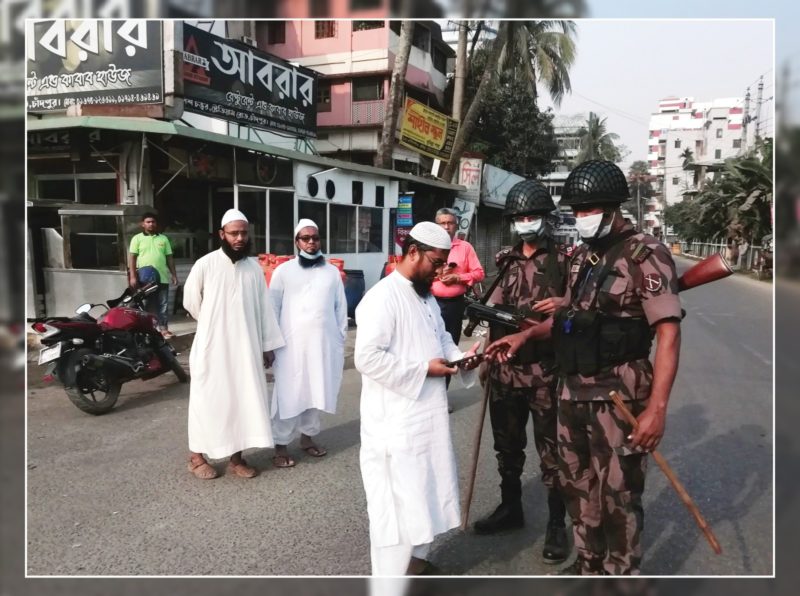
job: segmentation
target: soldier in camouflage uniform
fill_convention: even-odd
[[[501,503],[492,514],[474,524],[475,533],[486,534],[522,527],[524,522],[521,500],[521,475],[523,470],[527,440],[526,428],[529,416],[533,419],[534,442],[539,455],[542,481],[548,491],[549,518],[542,557],[547,564],[563,562],[569,553],[565,525],[565,505],[557,487],[558,469],[556,445],[557,401],[556,389],[557,379],[553,372],[554,358],[551,341],[540,342],[531,342],[513,363],[489,366],[488,379],[491,385],[489,409],[501,483]],[[533,310],[534,304],[550,297],[564,295],[569,258],[552,240],[553,212],[556,207],[547,188],[538,181],[525,180],[512,187],[507,196],[504,215],[520,238],[517,244],[498,253],[497,264],[502,276],[489,300],[496,307],[541,320],[545,316]],[[498,339],[505,332],[498,326],[491,326],[490,340]]]
[[[663,436],[668,399],[678,367],[681,310],[674,262],[667,248],[649,235],[638,233],[623,220],[618,206],[629,196],[625,177],[615,164],[603,161],[588,161],[575,168],[566,181],[561,203],[573,207],[579,232],[585,243],[574,253],[565,300],[549,321],[498,341],[487,349],[502,361],[517,352],[523,341],[552,334],[562,384],[559,403],[558,438],[560,477],[571,518],[578,559],[564,572],[570,574],[638,574],[641,562],[642,499],[648,452],[655,449]],[[617,390],[637,419],[640,428],[635,432],[615,408],[608,392]],[[648,357],[653,336],[658,339],[653,366]]]

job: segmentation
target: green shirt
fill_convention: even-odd
[[[162,234],[148,235],[143,233],[139,233],[132,238],[130,245],[129,252],[137,256],[136,264],[137,270],[143,267],[152,266],[158,271],[161,284],[169,283],[170,279],[170,273],[167,266],[167,256],[173,255],[171,245],[167,237]]]

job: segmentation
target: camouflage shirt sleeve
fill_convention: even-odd
[[[658,241],[648,243],[649,254],[639,265],[634,276],[635,292],[640,299],[643,310],[648,322],[651,326],[666,319],[672,319],[681,320],[681,305],[678,291],[678,278],[672,256],[666,247]]]

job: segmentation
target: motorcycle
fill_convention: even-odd
[[[129,288],[117,299],[108,300],[105,304],[84,304],[78,307],[74,317],[47,317],[33,320],[32,328],[39,334],[42,345],[38,361],[40,365],[48,365],[44,377],[46,381],[58,380],[63,386],[70,401],[83,412],[94,415],[103,415],[113,408],[119,396],[123,384],[135,379],[148,380],[172,370],[182,384],[190,379],[177,359],[175,350],[158,331],[156,317],[145,309],[147,298],[159,290],[157,284],[151,283],[136,289]],[[95,318],[91,313],[96,308],[106,309]]]

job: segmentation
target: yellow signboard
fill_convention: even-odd
[[[400,144],[419,153],[445,161],[449,161],[458,127],[457,121],[411,98],[407,98],[401,126]]]

